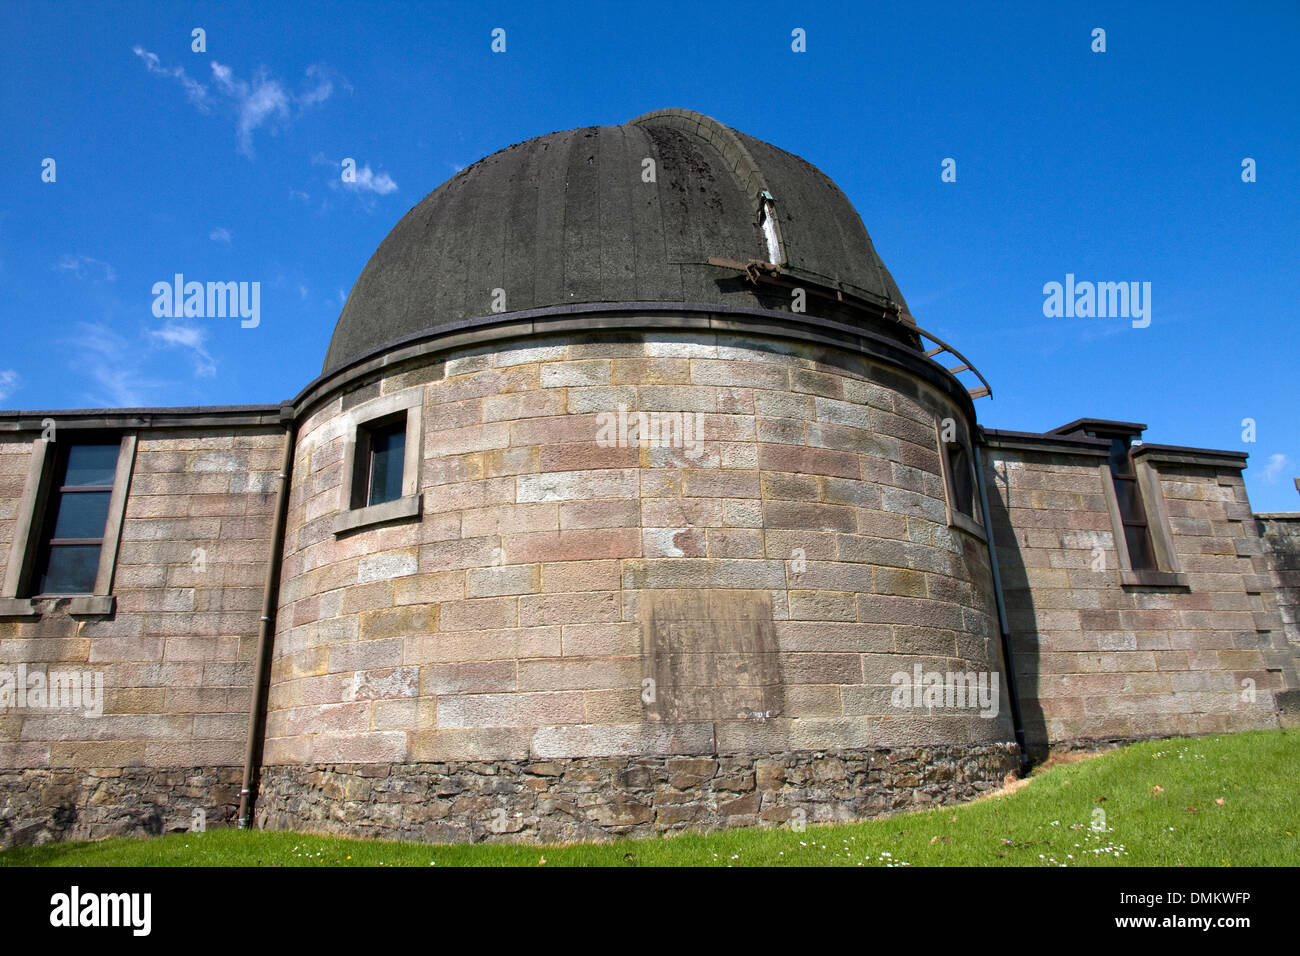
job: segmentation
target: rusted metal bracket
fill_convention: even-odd
[[[966,389],[972,399],[992,396],[991,386],[973,364],[954,348],[934,335],[919,328],[912,316],[891,300],[884,307],[836,289],[784,273],[779,265],[756,258],[744,262],[724,257],[711,256],[706,260],[709,265],[734,271],[743,276],[752,284],[776,285],[785,288],[803,288],[808,294],[861,308],[872,314],[894,319],[917,334],[934,343],[935,347],[924,352],[924,356],[932,360],[945,352],[960,361],[958,365],[944,368],[953,376],[969,370],[979,379],[981,386]]]
[[[774,279],[781,275],[780,265],[756,258],[751,259],[746,262],[719,257],[709,257],[707,261],[710,265],[733,270],[744,275],[753,284],[758,284],[761,278]]]

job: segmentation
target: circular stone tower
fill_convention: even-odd
[[[933,358],[851,203],[828,177],[800,158],[688,110],[663,110],[620,125],[553,133],[507,148],[459,172],[399,221],[361,273],[338,321],[320,377],[300,394],[257,814],[262,825],[432,839],[569,839],[694,827],[852,819],[919,803],[963,798],[997,783],[1017,764],[971,445],[976,423],[969,390]]]

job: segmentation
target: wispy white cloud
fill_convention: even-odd
[[[92,387],[86,394],[87,403],[97,407],[137,407],[147,404],[146,393],[166,383],[146,378],[140,368],[140,350],[120,334],[99,322],[78,322],[75,327],[75,337],[62,341],[73,349],[75,366],[83,376],[88,375]]]
[[[395,191],[399,188],[395,181],[386,173],[374,174],[369,165],[365,165],[356,171],[355,181],[342,183],[344,188],[363,192],[368,191],[382,196]]]
[[[212,69],[216,86],[236,105],[237,119],[236,130],[240,151],[251,158],[254,154],[252,144],[252,133],[265,124],[272,132],[276,132],[278,122],[287,122],[290,116],[291,97],[279,82],[269,77],[264,69],[260,69],[254,76],[251,82],[239,80],[230,68],[213,61]]]
[[[309,82],[314,83],[314,87],[298,95],[297,101],[301,107],[312,106],[325,101],[330,97],[333,91],[333,83],[324,67],[317,65],[312,65],[307,68],[306,77]]]
[[[156,345],[168,348],[180,348],[189,351],[193,360],[195,376],[202,378],[213,377],[216,373],[215,361],[205,348],[207,333],[202,327],[182,324],[175,321],[167,321],[161,328],[145,330],[147,334]]]
[[[312,157],[312,165],[329,167],[340,172],[329,180],[329,186],[334,190],[342,189],[357,194],[372,193],[378,195],[386,195],[398,190],[398,185],[388,173],[377,173],[367,164],[359,167],[355,167],[355,160],[352,161],[353,168],[351,178],[344,180],[343,175],[344,165],[343,161],[330,159],[320,152]]]
[[[1289,470],[1292,463],[1288,456],[1284,454],[1273,454],[1268,458],[1261,475],[1263,481],[1270,484],[1276,483],[1283,473]]]
[[[116,281],[117,275],[111,264],[89,257],[77,255],[65,254],[53,268],[72,273],[76,278],[83,279],[102,273],[103,280],[110,281]]]
[[[211,113],[210,98],[207,88],[191,77],[180,67],[166,68],[162,67],[158,56],[137,45],[132,48],[135,55],[142,59],[150,72],[173,78],[181,83],[192,103],[202,112]]]
[[[20,388],[22,383],[21,378],[15,370],[0,370],[0,402],[6,401],[8,397]]]
[[[150,72],[173,78],[183,85],[191,101],[204,113],[212,112],[214,103],[219,103],[234,112],[236,119],[236,134],[239,151],[251,159],[254,155],[253,133],[262,127],[274,133],[303,111],[328,100],[334,91],[334,83],[327,68],[320,65],[309,66],[305,73],[304,89],[295,95],[262,66],[247,80],[239,79],[231,67],[215,61],[211,61],[212,84],[211,88],[188,76],[182,67],[163,67],[157,55],[137,45],[132,51],[143,60]]]
[[[209,239],[213,241],[220,242],[229,245],[232,240],[232,233],[227,229],[223,227],[216,227],[209,233]]]

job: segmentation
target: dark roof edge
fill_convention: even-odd
[[[49,420],[57,426],[81,429],[96,428],[158,428],[223,426],[230,427],[254,427],[281,424],[287,403],[229,406],[143,407],[118,409],[104,409],[0,410],[0,432],[41,431]]]
[[[1061,435],[1058,429],[1043,433],[1022,432],[999,429],[981,428],[979,433],[988,447],[1083,455],[1093,457],[1108,457],[1111,443],[1104,439],[1094,439],[1079,435]],[[1239,469],[1246,467],[1247,452],[1146,443],[1133,446],[1132,456],[1169,464],[1203,465]],[[1095,419],[1080,419],[1081,422],[1102,422]]]
[[[983,443],[989,447],[1035,451],[1060,454],[1069,454],[1104,458],[1109,456],[1111,442],[1105,440],[1073,436],[1065,437],[1049,433],[1037,433],[985,428],[981,428],[980,433]]]
[[[1145,443],[1132,449],[1133,458],[1142,458],[1152,461],[1173,464],[1203,465],[1241,469],[1247,467],[1248,452]]]
[[[1084,417],[1073,421],[1043,433],[1051,435],[1067,435],[1072,432],[1087,429],[1122,432],[1140,435],[1148,428],[1146,424],[1091,418]]]

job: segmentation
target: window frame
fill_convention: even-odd
[[[113,483],[105,485],[72,485],[67,483],[67,471],[71,464],[71,450],[78,447],[92,447],[115,448],[114,441],[70,441],[55,444],[51,467],[51,479],[35,549],[31,581],[28,588],[34,601],[49,598],[78,597],[94,593],[94,580],[89,591],[37,590],[43,583],[42,577],[48,575],[50,562],[56,548],[94,546],[98,549],[96,563],[103,552],[108,523]],[[104,525],[97,538],[56,538],[60,511],[70,495],[89,494],[102,494],[106,492],[109,499],[104,502]],[[64,483],[60,485],[53,484],[59,474],[64,476]],[[120,443],[115,447],[120,456]]]
[[[375,462],[374,440],[376,435],[401,431],[405,443],[407,427],[407,410],[402,410],[391,415],[357,425],[355,432],[355,459],[352,479],[353,483],[350,506],[353,510],[387,503],[403,496],[400,490],[396,497],[374,502],[374,484]],[[405,462],[403,462],[403,480],[405,477]]]
[[[35,616],[40,613],[34,602],[69,600],[68,613],[72,615],[107,616],[114,612],[113,581],[137,444],[136,432],[81,431],[64,427],[61,438],[34,438],[23,496],[19,503],[15,532],[0,594],[0,617]],[[39,594],[34,592],[39,565],[50,544],[45,535],[52,534],[54,516],[51,511],[60,492],[52,486],[56,471],[64,461],[58,440],[71,444],[111,444],[114,437],[119,445],[95,580],[92,592],[73,594]]]
[[[379,524],[418,516],[422,509],[422,496],[419,492],[422,457],[422,417],[424,390],[421,385],[359,404],[344,414],[344,426],[346,438],[338,512],[333,528],[336,536]],[[369,446],[369,433],[392,424],[404,416],[405,429],[401,495],[396,499],[374,504],[367,504],[372,457]]]
[[[979,496],[979,485],[974,452],[969,436],[963,429],[955,437],[955,441],[943,442],[939,422],[935,421],[936,445],[938,449],[945,492],[946,521],[949,527],[956,527],[985,542],[986,538]],[[970,484],[970,496],[971,510],[968,514],[959,508],[955,475],[957,468],[953,461],[954,451],[960,451],[965,460],[967,476]]]
[[[1187,576],[1181,572],[1173,545],[1158,474],[1150,462],[1134,457],[1140,445],[1130,445],[1127,455],[1131,478],[1125,476],[1125,480],[1131,480],[1146,519],[1146,534],[1155,562],[1155,568],[1133,568],[1124,527],[1133,523],[1124,521],[1115,487],[1115,476],[1109,458],[1098,466],[1108,511],[1111,521],[1115,552],[1118,560],[1121,582],[1123,586],[1189,588]]]

